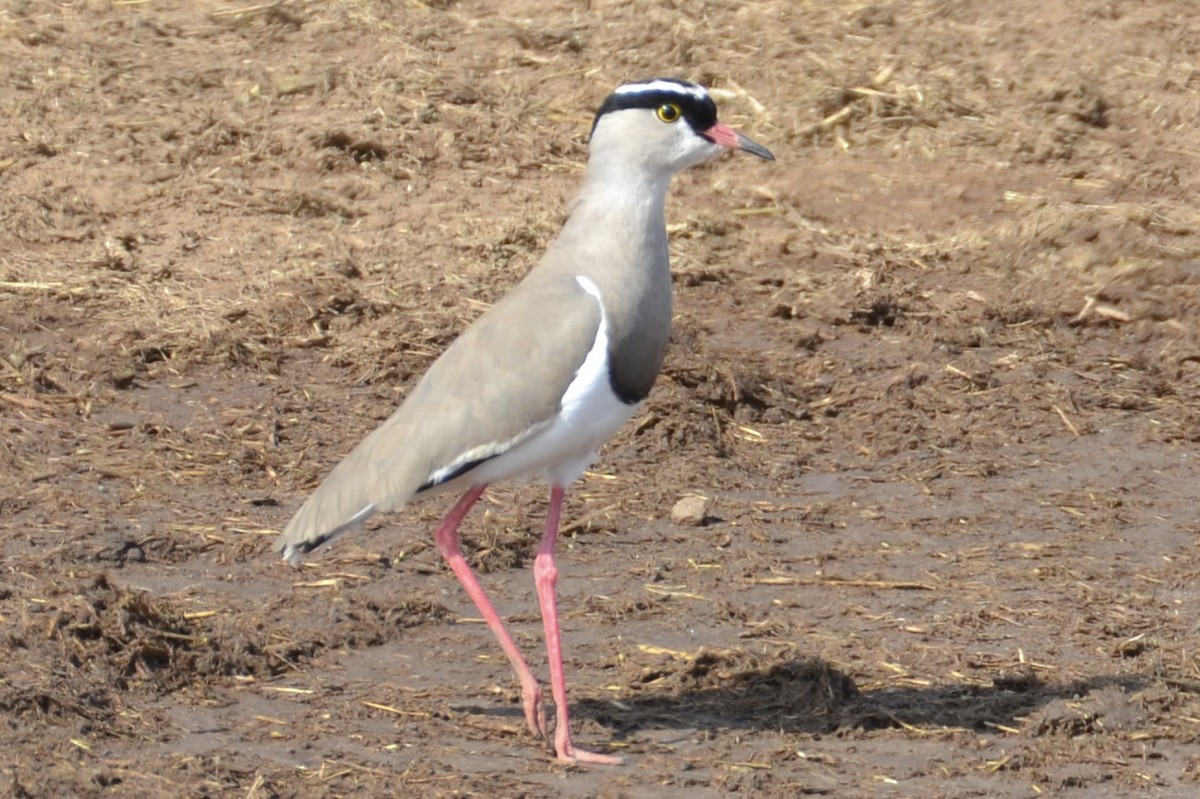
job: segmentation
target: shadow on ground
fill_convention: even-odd
[[[1053,731],[1078,732],[1106,726],[1101,718],[1123,716],[1129,695],[1147,686],[1147,680],[1131,675],[1098,675],[1063,683],[1044,682],[1030,672],[994,678],[992,685],[895,688],[861,691],[851,677],[818,658],[790,659],[764,666],[738,669],[738,663],[747,654],[702,651],[686,668],[666,681],[674,684],[622,701],[587,699],[575,703],[573,717],[592,720],[612,731],[618,740],[647,729],[747,729],[813,734],[838,734],[890,728],[959,728],[977,732],[1026,731],[1036,735]],[[457,707],[464,713],[521,716],[520,708]]]
[[[1057,702],[1086,697],[1114,688],[1120,698],[1145,686],[1138,677],[1099,675],[1064,683],[1046,683],[1031,675],[997,678],[991,686],[938,686],[860,691],[851,677],[819,659],[794,659],[760,669],[729,674],[715,686],[684,690],[672,696],[654,694],[622,702],[620,707],[611,702],[591,700],[580,702],[575,713],[610,727],[618,737],[649,728],[753,729],[822,734],[901,727],[962,728],[980,732],[1034,727],[1039,732],[1051,727],[1088,725],[1105,710],[1080,710],[1077,719],[1039,718],[1039,711]]]

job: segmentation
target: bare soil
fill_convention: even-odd
[[[0,795],[16,797],[187,797],[482,796],[1193,797],[1200,789],[1200,518],[1195,499],[1200,481],[1200,33],[1187,0],[760,2],[304,1],[220,6],[163,0],[12,2],[0,8]],[[648,404],[570,494],[559,584],[578,742],[627,756],[622,768],[567,768],[524,731],[517,688],[495,644],[432,546],[431,528],[450,500],[410,508],[342,541],[297,573],[269,553],[275,533],[329,467],[392,410],[435,355],[529,267],[559,226],[582,171],[591,111],[618,82],[656,75],[684,76],[718,88],[723,118],[775,150],[777,163],[727,157],[679,177],[669,207],[678,316],[667,368]],[[545,506],[543,486],[497,485],[464,527],[474,562],[537,670],[545,667],[530,565]],[[712,500],[702,526],[673,523],[670,509],[688,495]]]

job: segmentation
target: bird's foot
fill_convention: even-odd
[[[624,764],[624,759],[618,756],[603,754],[576,748],[568,741],[565,745],[557,745],[557,759],[562,762],[576,764],[620,765]]]
[[[558,760],[565,763],[582,764],[618,765],[625,763],[622,757],[602,754],[574,747],[566,719],[561,719],[555,733],[555,747]]]
[[[532,734],[544,740],[548,740],[545,707],[542,696],[541,686],[534,680],[531,684],[522,686],[522,699],[525,717],[528,727]]]

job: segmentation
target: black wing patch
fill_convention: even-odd
[[[501,453],[495,454],[465,462],[454,469],[440,475],[435,479],[428,480],[418,487],[415,493],[418,494],[440,485],[447,483],[472,470],[482,464],[496,457]]]

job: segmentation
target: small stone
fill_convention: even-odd
[[[695,495],[691,495],[682,498],[672,507],[671,518],[673,523],[683,526],[702,526],[705,522],[712,504],[711,498]]]

